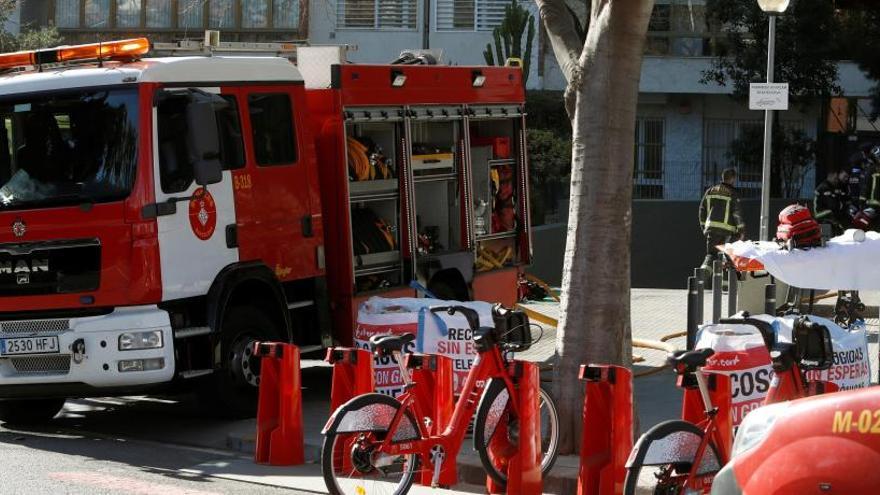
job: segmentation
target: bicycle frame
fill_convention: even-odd
[[[401,352],[394,352],[393,355],[399,366],[405,382],[404,392],[396,398],[401,404],[390,423],[386,437],[376,449],[377,453],[392,456],[411,454],[418,454],[426,465],[434,469],[434,481],[437,478],[442,460],[451,458],[454,462],[462,445],[470,420],[473,416],[488,380],[495,378],[501,378],[510,392],[509,397],[514,413],[518,414],[519,409],[508,365],[497,345],[478,354],[476,360],[468,375],[461,394],[457,401],[449,423],[441,434],[430,435],[422,419],[424,415],[412,389],[419,385],[413,382],[404,366]],[[416,441],[392,442],[393,435],[405,415],[405,410],[410,410],[417,421],[421,439]],[[440,457],[441,463],[432,458],[432,454]],[[439,446],[443,449],[438,452],[435,448]]]
[[[706,475],[699,475],[698,472],[704,455],[709,447],[710,443],[717,446],[724,446],[726,442],[716,424],[717,409],[712,403],[706,376],[699,369],[694,374],[704,406],[705,419],[694,424],[703,431],[703,436],[695,454],[694,461],[682,487],[697,490],[704,490],[711,487],[711,479],[707,485]],[[725,465],[729,460],[730,453],[722,448],[718,453],[720,466]]]

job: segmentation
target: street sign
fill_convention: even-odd
[[[789,83],[750,83],[749,94],[749,110],[788,110]]]

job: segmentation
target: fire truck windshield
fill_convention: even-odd
[[[99,203],[123,199],[129,194],[134,179],[137,154],[137,137],[138,100],[136,89],[80,90],[15,96],[0,99],[0,173],[0,211],[86,203]]]

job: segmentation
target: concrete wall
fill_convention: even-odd
[[[705,239],[702,235],[697,222],[698,201],[662,201],[638,200],[633,202],[632,260],[631,281],[633,287],[668,288],[685,288],[687,278],[702,261],[705,253]],[[560,285],[565,246],[566,224],[553,224],[534,228],[533,236],[534,260],[529,271],[552,285]],[[760,206],[759,200],[742,200],[742,207],[747,224],[749,240],[757,238]],[[774,199],[771,203],[771,232],[776,232],[775,214],[793,201]]]

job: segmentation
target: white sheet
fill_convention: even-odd
[[[832,239],[823,247],[788,251],[775,242],[739,241],[725,245],[725,252],[732,256],[755,259],[762,263],[767,271],[775,277],[794,287],[816,289],[843,290],[873,290],[880,289],[880,234],[868,231],[863,242],[854,241],[853,232],[848,231],[844,234]]]

